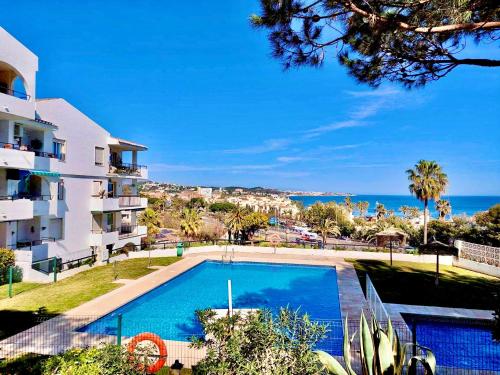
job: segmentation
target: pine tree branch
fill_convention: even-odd
[[[500,21],[488,21],[476,23],[463,23],[439,26],[421,27],[413,26],[407,23],[399,21],[393,21],[377,14],[366,11],[355,5],[351,0],[346,1],[346,6],[350,8],[355,13],[361,15],[375,21],[382,23],[393,23],[401,29],[418,33],[438,33],[458,31],[472,31],[480,29],[483,30],[491,30],[500,29]]]

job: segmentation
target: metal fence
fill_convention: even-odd
[[[106,343],[126,345],[132,337],[139,333],[150,332],[157,334],[165,341],[168,354],[167,365],[172,364],[176,359],[190,367],[205,357],[205,350],[191,347],[190,337],[204,337],[201,328],[195,324],[188,324],[181,326],[166,322],[152,321],[146,317],[139,321],[129,320],[126,315],[120,320],[117,314],[101,319],[95,316],[74,316],[62,315],[51,319],[40,317],[37,325],[25,331],[12,336],[0,342],[0,358],[10,359],[29,354],[54,355],[72,348],[83,348],[99,346]],[[500,344],[489,343],[480,336],[468,336],[466,341],[462,334],[445,334],[429,330],[418,321],[410,320],[409,326],[402,322],[393,323],[394,329],[398,332],[401,342],[417,342],[431,348],[436,355],[440,374],[500,374]],[[315,348],[327,351],[342,361],[343,341],[343,320],[319,320],[327,326],[327,335]],[[359,335],[356,334],[351,344],[352,364],[355,370],[360,371],[360,346]],[[347,323],[350,336],[359,330],[359,320],[349,320]],[[386,323],[382,321],[381,326],[386,327]],[[410,351],[408,357],[414,354]]]
[[[373,314],[378,321],[388,321],[390,316],[389,315],[371,280],[368,274],[366,274],[366,299],[371,310]]]

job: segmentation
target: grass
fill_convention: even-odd
[[[23,282],[13,283],[12,293],[14,297],[15,296],[17,295],[36,288],[40,286],[40,284],[38,283]],[[8,284],[3,284],[5,285],[0,285],[0,300],[8,298]]]
[[[91,269],[59,281],[55,283],[45,284],[21,283],[14,284],[14,291],[16,295],[12,298],[3,298],[0,302],[0,310],[36,311],[42,307],[49,313],[61,313],[71,309],[119,287],[120,284],[112,283],[115,279],[115,266],[111,264],[104,266],[97,266]],[[148,258],[124,260],[116,264],[117,279],[136,279],[155,271],[148,267]],[[166,257],[162,258],[151,258],[151,266],[166,266],[180,260],[176,257]],[[3,296],[7,295],[7,288]],[[3,292],[5,286],[1,286]]]
[[[383,302],[388,303],[479,309],[493,310],[495,306],[494,292],[500,292],[500,280],[496,278],[463,269],[457,267],[440,265],[439,287],[434,286],[436,264],[428,264],[409,262],[394,262],[391,269],[389,261],[367,260],[348,260],[354,266],[363,289],[365,288],[366,273],[368,273]]]
[[[0,339],[27,328],[35,324],[37,320],[36,312],[41,311],[48,315],[56,315],[71,309],[119,287],[121,285],[113,282],[115,278],[120,279],[136,279],[155,271],[147,267],[149,261],[146,257],[139,259],[130,259],[119,262],[115,265],[98,266],[54,283],[47,284],[17,283],[13,285],[14,298],[7,298],[7,286],[1,286],[2,298],[0,302]],[[181,259],[176,257],[164,257],[162,258],[151,258],[151,266],[167,266]]]

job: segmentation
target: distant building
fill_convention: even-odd
[[[200,194],[204,199],[209,200],[212,198],[213,189],[212,188],[202,187],[198,187],[197,190],[198,194]]]

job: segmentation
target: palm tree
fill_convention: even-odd
[[[139,224],[147,227],[147,242],[150,243],[153,241],[154,236],[160,232],[160,228],[161,224],[157,213],[151,208],[146,208],[143,213],[139,216],[138,220]]]
[[[439,220],[444,221],[447,215],[451,214],[451,205],[449,200],[442,199],[438,199],[440,200],[436,201],[436,205],[435,207],[439,214]]]
[[[409,189],[411,193],[415,195],[418,199],[424,203],[424,244],[427,244],[428,209],[429,200],[437,201],[445,190],[448,184],[448,180],[447,175],[443,172],[441,167],[434,161],[421,160],[416,164],[414,169],[410,169],[406,171],[410,182]]]
[[[323,248],[326,244],[326,241],[329,234],[331,234],[339,236],[340,232],[339,228],[334,221],[328,218],[321,220],[318,225],[314,227],[314,231],[321,235],[323,243]]]
[[[228,238],[230,242],[232,234],[236,238],[243,228],[244,222],[244,218],[246,214],[246,210],[239,205],[237,205],[228,215],[226,219],[225,223],[228,233]]]
[[[367,201],[359,201],[357,202],[356,203],[356,207],[361,217],[365,217],[367,213],[369,205],[369,202]]]
[[[351,213],[353,211],[354,205],[350,196],[346,196],[344,200],[344,205],[349,213]]]
[[[376,216],[377,220],[379,220],[383,218],[387,215],[387,210],[383,204],[381,203],[377,203],[376,208]]]
[[[201,227],[201,219],[198,213],[195,209],[187,208],[182,211],[181,215],[181,219],[180,226],[182,233],[189,239],[190,239],[199,235]]]

